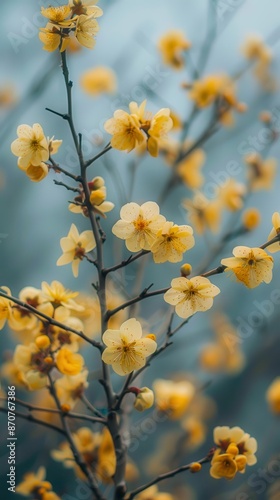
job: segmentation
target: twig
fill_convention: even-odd
[[[134,255],[130,255],[129,257],[118,264],[113,266],[109,268],[105,268],[104,271],[105,274],[108,274],[124,267],[145,255],[151,252],[147,250],[142,250]]]
[[[56,431],[65,436],[65,431],[62,429],[48,422],[38,419],[34,417],[30,414],[25,414],[18,411],[14,411],[15,416],[22,418],[33,423],[41,425]],[[7,413],[9,412],[8,408],[6,408],[0,407],[0,412]]]
[[[106,153],[112,149],[111,143],[109,143],[104,149],[92,158],[84,162],[85,168],[87,168],[98,159],[104,155]]]
[[[148,292],[148,291],[153,285],[153,284],[143,290],[138,296],[131,299],[117,307],[115,309],[107,310],[106,315],[107,320],[121,310],[125,309],[131,305],[153,296],[160,295],[164,294],[169,288],[159,289],[152,292]]]

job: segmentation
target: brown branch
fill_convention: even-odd
[[[98,159],[104,155],[106,153],[112,149],[111,143],[109,143],[104,149],[92,158],[84,162],[85,168],[87,168]]]
[[[153,285],[152,283],[151,285],[143,290],[138,296],[133,298],[122,304],[114,309],[108,309],[106,315],[107,320],[121,310],[125,309],[131,305],[141,301],[147,298],[155,296],[164,294],[169,288],[159,289],[152,292],[148,292],[148,291]]]
[[[109,268],[105,268],[104,271],[105,274],[108,274],[124,267],[135,261],[145,255],[151,252],[148,250],[142,250],[134,255],[132,255],[118,264],[115,265]]]
[[[36,418],[29,414],[25,414],[17,411],[14,411],[15,416],[22,418],[33,423],[41,425],[56,431],[64,435],[65,437],[65,433],[64,430],[50,423],[41,420]],[[0,412],[7,413],[9,412],[8,408],[6,408],[0,407]]]

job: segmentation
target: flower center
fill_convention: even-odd
[[[133,222],[134,226],[137,231],[143,231],[147,228],[148,224],[148,221],[144,220],[142,216],[139,216],[138,219],[137,219]]]

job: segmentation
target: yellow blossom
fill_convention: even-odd
[[[81,86],[84,91],[90,95],[97,96],[103,93],[115,93],[117,86],[116,76],[114,72],[111,68],[99,66],[86,71],[82,75],[80,81]]]
[[[71,10],[69,6],[70,5],[62,5],[64,6],[55,7],[41,8],[41,14],[52,22],[56,24],[58,24],[62,21],[66,20],[66,19],[70,14]]]
[[[59,398],[61,404],[68,405],[72,409],[76,404],[79,400],[84,391],[88,386],[87,378],[88,376],[88,370],[84,370],[76,375],[66,375],[62,377],[56,381],[56,386],[57,394]]]
[[[184,65],[184,59],[183,52],[187,50],[191,47],[191,43],[186,39],[184,33],[179,30],[171,30],[161,37],[159,41],[158,46],[162,56],[164,63],[170,66],[175,69],[181,69]]]
[[[74,15],[79,15],[84,14],[88,16],[92,15],[96,18],[102,16],[103,12],[101,8],[95,5],[99,1],[97,0],[69,0],[69,5],[71,8],[73,16]]]
[[[238,246],[233,249],[233,257],[222,259],[221,264],[226,267],[226,271],[232,271],[235,275],[238,281],[240,281],[249,288],[254,288],[264,281],[265,283],[269,283],[272,279],[273,258],[266,253],[265,250],[258,248],[253,248],[242,246]]]
[[[49,52],[53,52],[59,48],[60,52],[64,52],[68,46],[70,42],[70,38],[68,34],[63,32],[58,28],[51,23],[47,23],[46,28],[40,28],[39,38],[43,44],[43,49]]]
[[[135,370],[142,368],[145,364],[146,358],[155,352],[157,345],[155,341],[149,338],[142,337],[142,328],[140,323],[136,319],[132,318],[123,323],[118,330],[106,330],[103,335],[103,343],[107,346],[103,352],[102,359],[106,364],[110,364],[115,372],[120,375],[125,375],[130,373]]]
[[[164,300],[175,307],[176,314],[182,318],[187,318],[199,311],[205,311],[211,308],[213,304],[213,298],[220,293],[219,288],[211,283],[208,279],[200,276],[199,276],[188,279],[184,277],[172,279],[171,288],[164,294]]]
[[[54,280],[50,285],[46,282],[42,282],[42,286],[41,297],[42,302],[50,302],[56,308],[61,305],[65,307],[70,309],[79,311],[83,310],[83,307],[78,305],[73,299],[78,296],[79,293],[68,290],[58,281]]]
[[[192,272],[192,266],[188,263],[186,263],[182,265],[180,269],[181,275],[182,277],[186,277],[190,275]]]
[[[107,192],[104,179],[98,175],[92,179],[88,184],[88,188],[90,192],[90,202],[92,206],[94,211],[100,215],[105,218],[105,213],[110,212],[114,208],[114,204],[110,201],[106,201]],[[69,210],[74,213],[80,213],[88,218],[88,208],[84,205],[85,199],[85,194],[83,190],[81,190],[81,193],[75,197],[74,202],[77,202],[79,204],[71,203],[69,205]]]
[[[278,235],[280,234],[280,213],[275,211],[272,217],[272,222],[273,228],[269,234],[268,239],[268,241],[274,238]],[[280,241],[278,242],[273,243],[275,244],[270,245],[267,247],[269,252],[274,253],[280,250]]]
[[[244,197],[246,193],[246,186],[243,184],[236,181],[231,177],[223,186],[221,186],[218,192],[218,197],[222,204],[226,208],[231,211],[237,211],[241,209],[243,205],[244,201]]]
[[[62,374],[66,375],[70,375],[70,376],[79,374],[82,370],[84,365],[84,359],[80,354],[74,353],[66,347],[62,347],[58,352],[56,356],[56,365],[58,369]]]
[[[10,318],[11,314],[11,308],[12,302],[7,298],[0,296],[0,330],[4,327],[6,320]],[[9,288],[4,286],[1,286],[1,291],[2,291],[7,294],[7,296],[11,295],[11,292]]]
[[[280,414],[280,377],[276,377],[273,381],[269,387],[266,392],[266,398],[272,411],[277,414]]]
[[[238,471],[237,465],[234,456],[228,453],[220,454],[216,452],[215,453],[211,462],[210,474],[214,479],[219,479],[223,477],[227,479],[233,479]]]
[[[270,158],[264,161],[261,156],[257,153],[253,153],[246,156],[245,161],[248,166],[248,177],[250,190],[255,191],[262,189],[271,189],[275,178],[277,167],[277,162],[274,158]]]
[[[195,389],[194,385],[190,382],[185,380],[181,381],[176,381],[160,379],[156,379],[154,382],[153,387],[155,395],[155,403],[158,410],[167,413],[170,418],[175,420],[181,418],[188,408],[193,398],[195,393]]]
[[[128,113],[121,110],[114,111],[114,117],[109,119],[105,122],[104,127],[105,131],[112,135],[111,144],[113,148],[123,151],[129,152],[142,144],[145,140],[145,136],[140,129],[140,125],[139,121],[136,116],[128,114]]]
[[[75,35],[78,41],[82,46],[92,49],[96,43],[94,37],[99,31],[99,26],[96,20],[90,16],[89,16],[83,14],[79,16],[77,21]]]
[[[96,248],[96,243],[93,234],[90,230],[79,233],[75,224],[72,224],[67,237],[61,238],[60,243],[63,254],[57,261],[58,266],[64,265],[72,263],[72,269],[74,277],[78,277],[79,265],[85,254]]]
[[[182,422],[182,427],[186,433],[186,449],[191,450],[196,448],[200,446],[205,440],[207,433],[207,429],[205,425],[200,418],[194,415],[190,415],[185,418]]]
[[[142,250],[150,250],[157,237],[158,232],[166,221],[165,217],[159,214],[159,206],[154,202],[147,202],[141,205],[134,203],[129,203],[123,206],[120,212],[121,219],[113,226],[112,231],[115,236],[125,240],[126,246],[131,252],[136,252]]]
[[[28,387],[29,390],[38,390],[48,385],[48,379],[47,375],[54,365],[48,363],[49,349],[42,350],[32,343],[28,346],[22,345],[17,345],[14,354],[13,361],[20,371],[24,382]]]
[[[30,496],[34,493],[41,488],[45,491],[48,491],[52,489],[52,485],[47,481],[45,481],[46,475],[46,471],[45,467],[40,467],[36,473],[31,472],[24,475],[24,478],[22,482],[16,486],[16,493],[25,496]]]
[[[38,166],[43,162],[49,160],[49,150],[47,138],[45,136],[42,127],[37,123],[31,127],[25,124],[21,125],[17,128],[18,139],[14,140],[11,145],[11,150],[14,155],[19,157],[18,164],[21,168],[27,168],[31,164],[34,166]]]
[[[163,108],[154,115],[150,123],[150,126],[147,131],[148,137],[147,147],[149,152],[153,157],[157,157],[159,152],[160,141],[166,138],[167,134],[173,127],[173,122],[170,116],[170,109],[166,108]]]
[[[183,254],[194,246],[193,229],[189,226],[185,225],[179,226],[172,223],[174,222],[165,222],[161,229],[160,228],[156,235],[156,239],[151,248],[153,255],[154,262],[161,263],[168,261],[173,263],[180,262],[183,258]]]
[[[250,60],[258,60],[264,63],[269,63],[272,58],[272,54],[270,49],[259,36],[254,35],[250,35],[246,40],[242,48],[242,51],[245,57]]]
[[[187,210],[189,219],[191,223],[194,227],[198,234],[202,234],[208,229],[213,232],[217,232],[219,228],[220,224],[221,216],[221,204],[219,200],[215,199],[209,201],[201,192],[197,192],[192,199],[184,199],[182,203],[183,208]]]
[[[233,443],[237,447],[239,455],[244,455],[246,462],[248,466],[254,465],[257,461],[255,454],[257,450],[257,441],[239,427],[218,426],[214,430],[213,434],[215,444],[219,447],[217,451],[224,453],[227,452],[229,446]]]
[[[255,208],[250,208],[246,210],[245,210],[242,215],[242,221],[244,228],[250,231],[256,228],[260,223],[261,216],[259,210]]]
[[[186,156],[186,158],[180,161],[177,168],[177,172],[182,179],[186,186],[192,189],[196,189],[201,187],[204,181],[204,178],[200,171],[200,170],[203,165],[205,161],[205,154],[202,149],[196,148],[193,152]]]
[[[191,87],[189,91],[189,96],[195,103],[198,107],[203,108],[208,106],[212,104],[219,96],[222,97],[227,96],[229,91],[232,91],[233,84],[230,78],[225,75],[221,75],[209,75],[200,80],[195,81]]]
[[[154,394],[152,390],[147,387],[142,387],[139,391],[134,402],[134,407],[136,410],[141,412],[145,410],[151,408],[154,403]]]
[[[174,496],[168,493],[160,492],[157,487],[158,486],[154,485],[146,489],[135,497],[135,500],[175,500]]]

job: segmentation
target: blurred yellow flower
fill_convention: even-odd
[[[186,186],[192,189],[200,188],[203,184],[204,178],[200,171],[202,167],[205,162],[205,154],[203,150],[198,148],[193,151],[193,152],[186,156],[187,157],[178,163],[177,172],[182,179]]]
[[[136,410],[141,412],[146,410],[152,407],[154,403],[154,394],[152,390],[147,387],[142,387],[144,388],[141,388],[136,396],[135,400],[133,405]]]
[[[131,318],[123,323],[118,330],[106,330],[103,335],[103,343],[107,346],[103,352],[102,359],[106,364],[110,364],[115,372],[119,375],[125,375],[130,373],[135,370],[142,368],[145,364],[146,358],[156,351],[157,345],[155,341],[146,337],[142,337],[142,328],[140,323],[135,318]]]
[[[205,311],[211,308],[213,304],[213,298],[220,293],[219,288],[211,283],[208,279],[200,276],[199,276],[188,279],[184,277],[172,279],[171,287],[164,295],[164,300],[171,305],[175,306],[175,310],[179,317],[183,318],[187,318],[199,311]]]
[[[96,42],[94,36],[99,32],[99,26],[96,20],[90,16],[82,14],[77,19],[75,35],[79,43],[83,46],[87,48],[92,49]]]
[[[192,199],[184,199],[182,203],[183,208],[187,210],[189,219],[191,223],[194,227],[198,234],[202,234],[208,229],[213,232],[217,232],[219,229],[221,218],[221,204],[219,200],[215,199],[209,201],[201,192],[197,192]]]
[[[4,326],[6,321],[10,318],[11,314],[11,310],[12,302],[7,298],[1,296],[0,299],[0,331]],[[7,294],[7,296],[11,295],[11,292],[9,288],[5,286],[1,286],[1,291],[2,291]]]
[[[174,496],[168,493],[161,492],[159,491],[157,486],[155,485],[148,488],[139,494],[135,497],[135,500],[175,500]]]
[[[160,379],[156,379],[153,384],[153,387],[155,395],[155,403],[158,410],[164,412],[168,414],[169,418],[176,420],[181,418],[188,408],[193,398],[195,393],[195,389],[194,385],[190,382],[185,380],[181,381],[176,381]]]
[[[103,12],[101,8],[95,5],[99,1],[97,0],[69,0],[69,5],[71,8],[73,16],[74,15],[79,15],[84,14],[88,16],[92,15],[96,18],[102,16]]]
[[[208,106],[212,104],[219,96],[223,96],[227,92],[232,89],[233,84],[230,78],[225,75],[218,75],[209,75],[204,77],[200,80],[196,80],[192,85],[189,91],[189,96],[195,103],[199,108],[203,108]]]
[[[166,137],[168,132],[173,128],[173,122],[170,116],[170,109],[166,108],[163,108],[155,114],[151,120],[150,125],[147,131],[148,138],[147,147],[149,152],[153,157],[157,157],[159,152],[160,141]]]
[[[17,131],[18,139],[14,140],[11,145],[11,150],[14,155],[19,157],[18,164],[21,168],[27,168],[30,163],[34,166],[38,166],[43,162],[49,160],[49,150],[47,138],[45,136],[42,127],[37,122],[31,127],[25,124],[18,126]]]
[[[272,412],[277,413],[275,414],[280,414],[280,377],[276,377],[270,385],[266,392],[266,398]]]
[[[46,471],[45,467],[40,467],[36,473],[30,472],[24,475],[23,481],[16,486],[16,493],[25,496],[29,496],[33,495],[37,491],[41,489],[43,493],[46,491],[50,491],[52,488],[52,484],[45,480],[46,476]]]
[[[96,247],[96,243],[93,234],[91,230],[83,231],[80,235],[75,224],[72,224],[67,237],[61,238],[60,243],[63,254],[57,261],[58,266],[64,265],[72,263],[72,269],[74,277],[78,276],[80,262],[82,261],[86,253],[90,252]]]
[[[60,29],[55,26],[51,23],[47,23],[46,28],[40,28],[39,37],[40,40],[43,44],[43,50],[50,52],[52,52],[59,48],[60,52],[64,52],[68,46],[70,42],[70,38],[68,34],[63,31],[61,33]]]
[[[184,33],[179,30],[170,30],[161,37],[158,43],[159,50],[160,50],[164,63],[170,66],[175,69],[181,69],[184,65],[184,57],[183,52],[191,48],[191,43],[186,39]]]
[[[191,450],[199,447],[206,440],[207,430],[205,425],[200,418],[194,415],[190,415],[185,418],[181,423],[182,427],[186,433],[186,446],[187,450]]]
[[[62,374],[71,376],[79,374],[82,370],[84,365],[84,359],[80,354],[74,353],[66,347],[62,347],[58,352],[56,356],[56,365],[58,369]]]
[[[89,385],[87,381],[88,373],[87,369],[75,375],[66,375],[62,377],[56,381],[56,386],[57,394],[61,404],[68,405],[72,409],[76,404],[79,400],[84,391]]]
[[[243,205],[244,201],[244,197],[246,194],[246,187],[244,184],[237,182],[235,179],[231,178],[226,181],[226,183],[219,188],[218,193],[218,198],[221,202],[224,207],[231,211],[237,211],[241,209]]]
[[[11,314],[9,320],[9,325],[12,330],[16,331],[27,330],[31,330],[36,332],[36,328],[39,324],[38,318],[33,313],[22,307],[16,304],[14,304],[11,310]],[[24,287],[19,294],[19,300],[26,303],[32,307],[37,308],[41,302],[40,295],[40,290],[36,288],[32,287]]]
[[[265,283],[269,283],[272,279],[273,258],[267,254],[264,250],[257,247],[253,248],[242,246],[238,246],[233,249],[234,257],[226,258],[221,260],[222,265],[226,266],[226,271],[232,271],[235,275],[238,281],[239,281],[249,288],[254,288],[264,281]]]
[[[160,215],[158,203],[152,202],[147,202],[141,205],[141,206],[133,202],[125,205],[121,208],[120,215],[121,219],[114,224],[112,231],[115,236],[124,240],[129,251],[134,252],[142,250],[150,250],[157,237],[158,232],[166,221],[164,216]]]
[[[113,148],[123,151],[129,152],[139,146],[145,141],[145,137],[143,133],[140,129],[140,125],[139,121],[136,116],[128,114],[128,113],[121,110],[114,111],[114,117],[109,119],[105,122],[104,127],[105,131],[112,135],[111,144]]]
[[[104,179],[98,175],[92,179],[88,184],[88,188],[90,192],[90,202],[95,212],[105,218],[105,213],[110,212],[114,208],[114,204],[110,201],[106,201],[107,192]],[[88,208],[84,205],[85,199],[85,194],[82,189],[80,194],[74,198],[74,202],[69,204],[69,210],[74,213],[80,213],[87,217],[88,215]]]
[[[168,261],[174,263],[182,261],[184,253],[193,247],[195,243],[193,235],[193,231],[191,227],[187,225],[183,225],[179,226],[172,223],[174,222],[165,222],[156,235],[156,239],[151,248],[153,255],[154,262],[161,263]]]
[[[56,308],[61,305],[65,307],[70,309],[79,311],[83,310],[83,307],[77,304],[73,299],[78,296],[79,293],[68,290],[58,281],[54,279],[50,285],[46,282],[42,282],[41,286],[42,288],[41,296],[42,302],[49,302]]]
[[[271,49],[264,42],[261,37],[254,35],[249,35],[245,41],[241,49],[245,57],[250,60],[258,60],[264,63],[268,63],[271,61],[272,57]]]
[[[21,170],[25,172],[29,179],[33,182],[39,182],[45,178],[48,175],[49,171],[48,167],[46,163],[42,162],[38,165],[28,164],[27,167],[23,167],[20,165],[20,161],[19,160],[18,165],[18,166]]]
[[[102,66],[101,66],[90,69],[83,73],[80,79],[80,83],[83,90],[90,95],[97,96],[103,93],[112,93],[116,92],[117,86],[116,74],[111,68]]]
[[[242,221],[244,228],[250,231],[256,228],[260,224],[261,216],[259,210],[255,208],[248,208],[243,212],[242,217]]]
[[[39,390],[48,385],[48,379],[47,375],[53,367],[53,363],[49,363],[49,349],[42,350],[32,343],[27,346],[18,344],[14,352],[13,361],[20,371],[22,375],[22,379],[27,386],[29,390]]]
[[[56,24],[58,24],[62,21],[66,20],[66,19],[70,14],[71,10],[69,6],[70,5],[64,5],[62,6],[56,7],[52,7],[52,6],[47,8],[41,7],[41,14],[52,22]]]
[[[280,234],[280,213],[278,212],[274,212],[272,218],[272,222],[273,228],[269,234],[268,239],[268,241],[274,238],[278,235]],[[268,246],[267,248],[269,252],[274,253],[280,250],[280,241],[279,242],[275,242],[274,244]],[[279,239],[280,240],[280,236]]]
[[[261,156],[255,152],[245,157],[245,162],[248,166],[248,174],[249,186],[250,190],[255,191],[262,189],[271,189],[276,175],[277,167],[277,162],[274,158],[270,158],[264,161]]]

